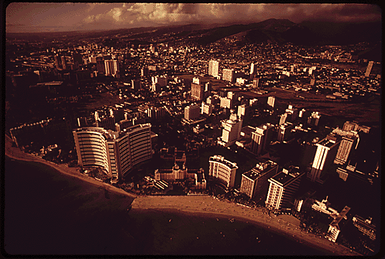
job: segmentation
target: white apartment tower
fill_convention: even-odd
[[[290,173],[287,169],[283,169],[282,171],[270,178],[269,178],[268,182],[270,183],[269,188],[265,202],[265,205],[268,209],[277,210],[284,208],[292,207],[291,206],[293,200],[293,196],[299,187],[301,178],[304,174],[294,170]]]
[[[221,74],[223,74],[222,79],[225,81],[229,81],[227,82],[233,83],[234,81],[234,77],[235,73],[233,69],[223,69],[223,73]]]
[[[119,60],[104,60],[105,66],[105,75],[107,76],[111,76],[115,77],[119,70],[118,61]]]
[[[136,165],[149,159],[152,157],[151,134],[150,135],[151,124],[147,123],[128,127],[120,131],[120,127],[117,127],[118,131],[106,130],[100,127],[89,127],[79,128],[73,131],[75,145],[78,158],[78,164],[83,167],[101,167],[112,177],[111,182],[116,182],[127,173]]]
[[[218,144],[222,145],[226,147],[230,146],[235,143],[235,141],[239,138],[242,126],[242,120],[238,120],[237,115],[235,114],[231,114],[229,119],[222,122],[222,128],[223,126],[222,134],[221,138],[218,140]]]
[[[219,73],[219,62],[215,60],[211,60],[209,61],[208,74],[214,77],[218,77]]]
[[[214,155],[209,158],[209,176],[218,179],[222,183],[224,187],[228,188],[230,187],[234,187],[236,172],[238,168],[237,163],[235,163],[225,159],[223,156],[219,155]]]
[[[322,183],[321,178],[321,174],[325,167],[329,165],[334,159],[337,151],[338,146],[340,142],[336,137],[329,135],[328,136],[320,141],[316,144],[317,148],[310,173],[309,171],[307,175],[307,177],[313,182],[317,182],[315,181]]]
[[[254,68],[255,70],[254,63],[251,63],[250,68],[250,75],[253,75],[255,71]]]
[[[275,102],[275,97],[273,96],[269,96],[267,100],[267,104],[271,107],[274,108]]]

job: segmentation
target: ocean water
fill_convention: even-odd
[[[286,236],[281,235],[259,226],[236,220],[232,222],[227,217],[205,216],[151,210],[139,211],[133,209],[127,213],[127,209],[133,198],[107,191],[102,188],[69,176],[63,175],[48,166],[39,163],[19,161],[5,157],[4,247],[6,252],[13,255],[327,255],[331,253],[306,245]]]

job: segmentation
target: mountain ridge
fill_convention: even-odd
[[[84,37],[101,37],[109,36],[122,37],[128,40],[149,39],[169,35],[182,37],[188,35],[195,35],[190,41],[201,45],[207,45],[227,37],[237,35],[239,41],[246,43],[255,43],[268,42],[281,43],[290,42],[294,44],[305,45],[346,44],[352,44],[364,41],[373,42],[380,42],[382,39],[382,26],[381,22],[368,22],[356,23],[336,22],[304,21],[300,23],[295,23],[287,19],[278,19],[272,18],[263,21],[244,24],[201,24],[197,23],[193,24],[175,25],[133,28],[127,28],[110,30],[88,31],[24,33],[6,33],[6,37],[24,37],[38,40],[42,37],[47,38],[74,37],[79,38]]]

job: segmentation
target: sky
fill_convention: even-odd
[[[200,3],[71,3],[46,3],[42,2],[30,3],[14,2],[6,7],[6,32],[50,32],[92,30],[107,30],[127,28],[204,23],[204,24],[215,23],[221,24],[232,23],[244,23],[259,22],[270,18],[281,19],[288,19],[293,22],[298,23],[306,20],[356,22],[367,21],[382,21],[380,6],[365,4],[253,4]]]

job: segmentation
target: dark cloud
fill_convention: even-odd
[[[357,4],[331,4],[326,6],[315,11],[313,16],[308,18],[308,20],[324,21],[347,22],[358,22],[379,21],[382,19],[381,15],[381,11],[379,7],[375,5]]]
[[[326,21],[344,21],[348,22],[381,20],[381,10],[377,5],[354,4],[234,4],[175,3],[88,3],[13,3],[6,10],[7,29],[16,30],[17,26],[8,26],[8,24],[29,24],[36,30],[42,29],[46,26],[53,26],[62,30],[75,30],[109,29],[176,24],[203,23],[242,23],[257,22],[272,18],[287,19],[297,23],[307,20]]]

